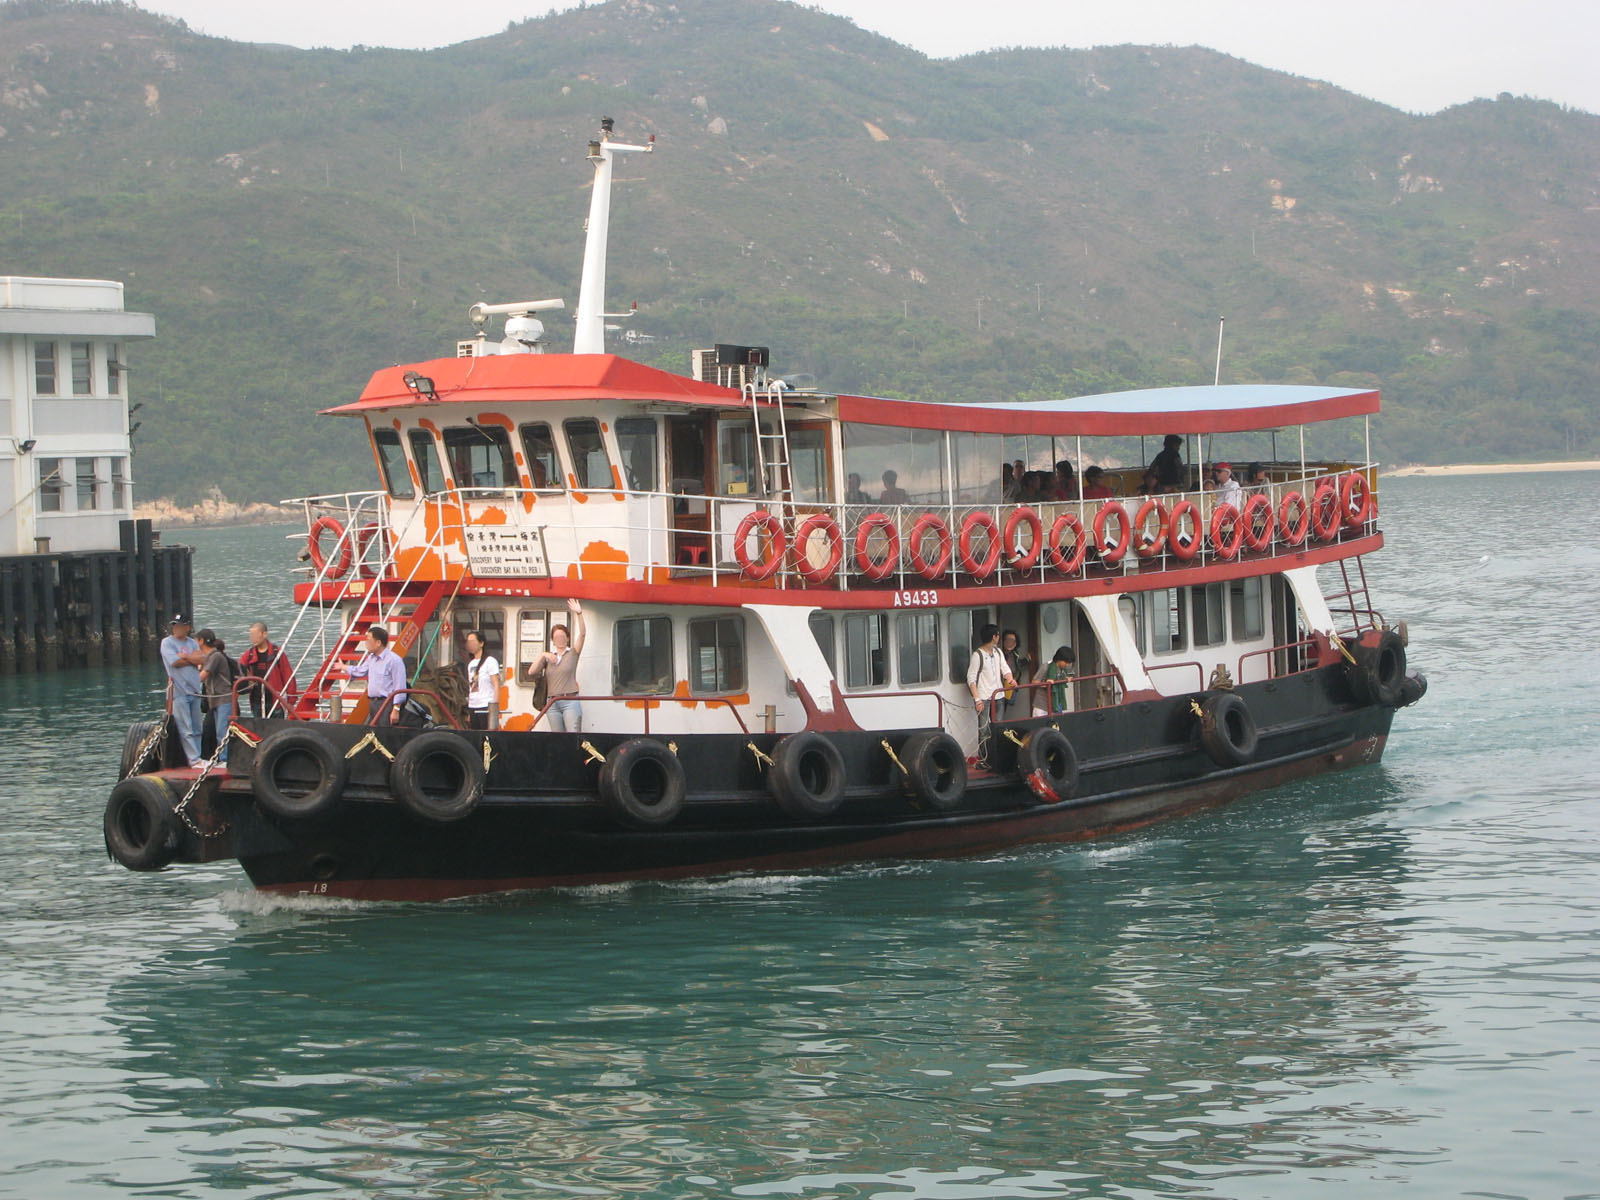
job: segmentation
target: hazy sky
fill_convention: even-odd
[[[1279,0],[820,0],[817,6],[935,57],[948,57],[1004,45],[1087,46],[1123,43],[1205,45],[1265,66],[1323,80],[1407,110],[1428,112],[1473,98],[1511,91],[1600,113],[1600,0],[1337,0],[1336,4]],[[278,0],[250,5],[223,0],[143,0],[145,8],[183,18],[198,31],[238,40],[341,47],[358,44],[416,47],[444,45],[501,31],[510,22],[572,5],[544,0],[475,0],[467,4],[430,0]]]

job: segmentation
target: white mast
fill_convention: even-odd
[[[576,317],[575,354],[604,354],[604,300],[610,199],[614,154],[621,152],[649,152],[653,150],[654,135],[645,146],[613,142],[613,118],[603,117],[600,140],[590,142],[588,159],[596,165]]]

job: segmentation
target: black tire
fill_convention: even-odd
[[[111,857],[128,869],[139,871],[157,871],[169,865],[175,857],[180,835],[174,795],[164,779],[151,775],[135,775],[119,782],[112,790],[104,815],[105,844]]]
[[[322,816],[336,805],[348,781],[349,768],[346,759],[329,738],[313,729],[291,727],[268,734],[255,749],[251,780],[256,803],[266,812],[281,819],[300,820]]]
[[[439,824],[453,823],[470,815],[482,800],[485,782],[481,743],[447,731],[424,732],[407,741],[398,753],[390,769],[390,788],[402,807],[417,817]]]
[[[770,771],[770,787],[779,808],[794,820],[811,820],[829,816],[839,808],[843,800],[846,780],[843,758],[837,747],[823,734],[813,731],[802,731],[783,738],[773,752],[773,764]]]
[[[1068,738],[1055,728],[1046,726],[1034,730],[1027,735],[1017,753],[1017,771],[1041,803],[1052,804],[1070,799],[1076,792],[1079,780],[1079,760]]]
[[[119,780],[147,772],[161,769],[165,742],[145,748],[141,757],[140,752],[147,742],[171,718],[164,718],[158,721],[144,721],[132,723],[126,734],[120,763]],[[172,733],[169,729],[169,739]]]
[[[959,805],[965,795],[967,784],[967,767],[966,756],[959,743],[950,735],[941,731],[924,731],[911,735],[900,748],[899,757],[906,770],[905,786],[920,804],[938,811],[947,811]]]
[[[603,804],[620,823],[633,828],[652,829],[664,827],[676,819],[681,811],[687,792],[686,776],[680,760],[665,744],[652,738],[638,737],[625,742],[611,750],[600,770],[598,787]]]
[[[1425,695],[1428,688],[1428,681],[1422,673],[1418,672],[1408,676],[1404,679],[1401,690],[1400,701],[1400,707],[1409,706],[1416,703]]]
[[[1229,690],[1212,694],[1202,705],[1200,741],[1205,750],[1219,766],[1240,766],[1253,759],[1259,747],[1259,733],[1248,706],[1242,698]]]
[[[1356,661],[1345,666],[1352,690],[1358,702],[1365,705],[1379,705],[1392,708],[1401,706],[1406,677],[1407,660],[1405,647],[1397,630],[1386,630],[1382,634],[1375,646],[1354,646],[1351,652]]]

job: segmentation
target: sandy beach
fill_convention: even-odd
[[[1600,460],[1580,460],[1525,463],[1425,465],[1419,464],[1410,464],[1381,471],[1381,476],[1392,477],[1473,475],[1600,470]]]

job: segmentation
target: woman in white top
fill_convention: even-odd
[[[468,698],[469,728],[476,730],[497,730],[499,726],[500,665],[494,657],[486,653],[483,635],[477,631],[469,631],[466,636],[466,644],[471,657],[467,669],[469,689]]]

